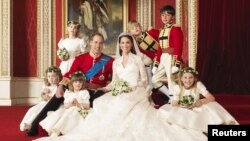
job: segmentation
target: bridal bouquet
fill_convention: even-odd
[[[194,97],[191,95],[184,95],[186,96],[182,96],[180,100],[179,99],[178,104],[182,107],[187,108],[191,107],[194,102]]]
[[[59,49],[57,52],[57,56],[64,61],[68,60],[69,59],[69,55],[68,51],[64,48],[63,49]]]
[[[131,91],[131,89],[127,81],[125,81],[121,79],[116,79],[116,80],[112,82],[112,95],[115,96],[116,96],[124,92],[127,93]]]

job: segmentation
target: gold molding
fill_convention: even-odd
[[[176,17],[175,15],[176,19],[175,17],[176,21],[176,24],[182,26],[182,1],[180,0],[176,0]]]
[[[198,1],[196,0],[176,0],[176,24],[183,26],[183,24],[186,24],[188,29],[187,34],[188,32],[187,38],[188,38],[187,42],[188,48],[188,66],[195,68],[196,66],[197,47],[198,27],[198,5]],[[185,23],[183,23],[183,11],[186,7],[187,9],[188,15],[187,22]]]
[[[41,9],[41,1],[39,0],[37,2],[37,75],[38,77],[41,76],[41,59],[40,61],[41,55],[41,17],[42,19],[41,15],[41,11],[40,13]]]
[[[129,5],[129,0],[123,0],[123,19],[124,17],[123,22],[123,31],[127,31],[128,17],[128,13],[129,13],[128,9]]]
[[[12,1],[8,0],[1,0],[0,5],[0,44],[0,66],[1,70],[0,73],[0,77],[10,77],[12,72],[11,73],[12,64],[12,60],[11,55],[13,51],[12,50],[12,33],[11,24],[12,20],[11,16],[12,10],[11,12]]]
[[[62,37],[64,37],[66,33],[66,26],[68,25],[66,25],[68,18],[67,20],[68,14],[67,10],[68,12],[68,3],[67,5],[68,1],[69,0],[63,0],[62,3],[62,29],[60,30],[62,30],[61,34],[62,32]]]
[[[137,17],[136,17],[138,22],[140,23],[143,29],[144,30],[149,29],[147,28],[152,27],[152,0],[137,0],[137,8],[136,6],[137,10],[136,12]]]
[[[38,46],[37,51],[38,60],[37,61],[38,66],[36,67],[38,68],[37,71],[38,77],[44,77],[44,73],[45,69],[55,63],[55,46],[54,48],[56,38],[54,37],[56,37],[55,30],[56,32],[55,25],[55,2],[48,0],[38,0],[37,3],[38,10],[37,11],[38,18],[37,19],[37,45]]]
[[[189,4],[188,11],[189,11],[188,16],[189,21],[188,19],[189,24],[188,29],[189,42],[188,44],[189,48],[188,50],[189,62],[189,66],[195,68],[196,68],[197,49],[198,35],[198,1],[196,0],[189,0],[188,3]]]
[[[52,56],[51,54],[52,60],[51,65],[54,65],[55,67],[56,63],[56,56],[57,58],[56,52],[57,48],[56,35],[56,1],[52,1],[52,20],[51,18],[52,26],[52,35],[51,33],[52,37],[52,44],[51,49],[52,47],[51,51],[52,49]]]

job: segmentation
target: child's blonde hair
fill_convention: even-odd
[[[196,84],[198,80],[198,72],[194,69],[190,67],[187,67],[183,68],[181,71],[180,69],[178,80],[179,85],[183,86],[183,83],[181,81],[181,77],[182,77],[184,73],[190,73],[194,76],[195,80],[194,84]]]
[[[186,67],[182,69],[179,73],[178,79],[178,83],[180,87],[181,91],[180,89],[180,96],[182,96],[184,91],[184,85],[182,81],[181,82],[181,77],[186,73],[191,73],[194,77],[195,78],[193,86],[195,94],[196,95],[198,95],[199,94],[197,88],[198,76],[198,72],[194,69],[190,67]]]
[[[56,73],[58,76],[58,81],[59,83],[62,78],[63,77],[61,72],[60,68],[53,66],[50,67],[48,67],[45,72],[44,84],[47,86],[51,86],[50,81],[49,83],[47,76],[48,78],[48,73]]]
[[[128,31],[130,31],[133,27],[138,26],[142,27],[141,26],[140,23],[135,20],[132,20],[128,22]]]
[[[84,89],[84,84],[86,80],[86,78],[84,74],[85,73],[83,73],[80,71],[76,71],[76,72],[70,75],[70,82],[68,86],[70,91],[74,92],[72,91],[74,91],[73,84],[73,82],[78,81],[82,82],[83,84],[82,89]]]

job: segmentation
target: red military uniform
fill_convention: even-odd
[[[167,75],[168,86],[169,92],[171,95],[173,92],[173,82],[171,78],[172,74],[173,72],[174,74],[174,69],[178,71],[177,69],[180,68],[180,65],[182,61],[181,56],[182,54],[183,36],[181,28],[172,24],[169,24],[165,26],[165,27],[161,29],[159,37],[160,48],[158,50],[156,59],[154,63],[154,68],[158,67],[152,78],[153,87],[156,88],[161,88],[163,85],[164,76]]]
[[[157,54],[157,51],[159,47],[159,40],[158,42],[159,32],[160,34],[159,30],[155,29],[151,29],[145,32],[142,32],[141,36],[137,39],[139,46],[140,51],[144,54],[148,56],[151,60],[154,60]]]
[[[160,48],[158,49],[156,58],[155,63],[155,64],[159,64],[161,56],[163,52],[163,49],[168,48],[173,48],[173,54],[171,55],[175,55],[177,60],[182,62],[182,57],[181,59],[183,47],[183,34],[181,28],[175,25],[168,25],[161,29],[161,31],[159,37]]]
[[[94,58],[88,53],[86,53],[81,55],[77,57],[76,57],[72,65],[70,70],[63,76],[69,78],[70,74],[75,72],[77,71],[81,71],[84,73],[86,73],[94,64],[100,60],[103,54],[96,58]],[[112,73],[112,64],[114,60],[111,56],[109,60],[105,65],[94,77],[89,80],[85,81],[88,83],[99,84],[97,85],[105,86],[110,79],[111,81]]]

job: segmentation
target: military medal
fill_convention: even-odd
[[[105,77],[102,73],[99,77],[99,80],[103,81],[105,78]]]
[[[103,81],[105,78],[104,74],[103,76],[104,72],[104,65],[102,69],[102,73],[99,77],[99,80]]]

